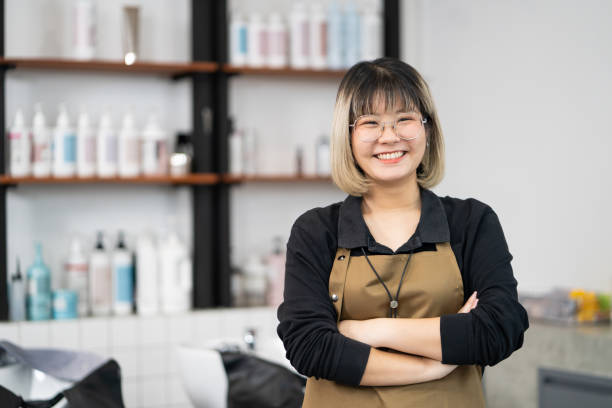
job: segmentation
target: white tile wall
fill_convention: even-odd
[[[106,318],[93,318],[65,321],[0,323],[0,340],[7,340],[24,347],[49,347],[91,351],[114,358],[120,365],[122,372],[122,388],[125,405],[129,408],[152,408],[157,407],[186,408],[192,407],[180,379],[176,354],[177,346],[181,344],[198,344],[218,338],[241,337],[246,328],[255,328],[261,337],[275,336],[276,324],[276,309],[262,307],[245,309],[213,309],[176,315],[147,317],[129,316]]]

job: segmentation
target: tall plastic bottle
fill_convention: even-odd
[[[345,68],[348,68],[360,61],[361,51],[360,17],[355,4],[352,0],[345,4],[344,17],[344,26],[343,41],[344,57],[343,64]]]
[[[343,20],[341,11],[337,0],[333,0],[328,7],[328,15],[327,19],[328,23],[327,30],[327,62],[328,68],[337,70],[343,68]]]
[[[248,28],[246,20],[241,13],[235,11],[230,14],[230,63],[237,66],[242,66],[246,64],[248,52]]]
[[[274,12],[269,15],[267,32],[268,44],[267,66],[271,68],[282,68],[286,67],[287,63],[288,32],[286,25],[281,16],[280,13]]]
[[[264,26],[262,18],[259,13],[252,13],[249,19],[248,26],[248,40],[247,61],[249,66],[254,67],[263,67],[267,58],[268,44],[266,27]]]
[[[25,280],[21,272],[19,258],[17,258],[17,264],[15,273],[11,276],[9,294],[10,320],[15,321],[21,321],[26,319],[26,309],[25,286]]]
[[[25,125],[24,115],[21,109],[17,109],[13,125],[9,131],[10,153],[10,171],[12,176],[19,177],[25,177],[30,175],[31,169],[31,139],[29,130]]]
[[[35,259],[27,274],[28,279],[27,290],[27,315],[29,320],[47,320],[51,318],[52,308],[51,277],[51,273],[48,267],[44,264],[42,256],[42,247],[40,243],[36,243],[35,250]]]
[[[91,123],[89,115],[83,109],[79,115],[77,127],[77,175],[80,177],[91,177],[95,175],[97,162],[96,161],[96,133]]]
[[[168,152],[167,139],[165,134],[159,125],[155,114],[150,114],[146,125],[142,134],[142,172],[146,175],[164,175],[168,173]]]
[[[88,263],[82,249],[81,243],[78,237],[74,237],[71,242],[70,247],[70,252],[65,265],[65,271],[68,289],[75,291],[78,296],[78,316],[86,316],[89,311],[89,300]]]
[[[157,250],[153,236],[147,232],[138,237],[136,251],[136,280],[138,284],[136,290],[136,305],[137,313],[141,315],[153,315],[158,313],[160,308],[160,292]]]
[[[112,125],[112,120],[108,108],[102,115],[100,120],[97,138],[97,173],[99,177],[115,177],[117,174],[117,154],[118,147],[117,134]]]
[[[307,68],[309,63],[309,28],[310,30],[308,15],[305,4],[301,2],[294,2],[289,18],[290,24],[290,64],[292,68],[301,69]]]
[[[91,311],[94,316],[105,316],[110,314],[112,302],[112,272],[110,258],[104,246],[103,232],[98,232],[96,245],[90,256],[89,269],[89,291],[90,307]]]
[[[123,232],[120,231],[116,247],[113,253],[112,261],[113,275],[113,312],[117,315],[126,315],[132,312],[134,301],[134,279],[132,254],[127,249]]]
[[[59,108],[59,113],[56,126],[54,130],[53,141],[53,173],[54,177],[71,177],[75,175],[76,171],[76,137],[75,130],[71,127],[67,111],[65,105],[61,104]]]
[[[32,173],[34,177],[47,177],[51,175],[52,161],[52,140],[50,131],[46,123],[46,119],[42,110],[42,105],[38,102],[35,106],[35,112],[33,121],[32,136],[33,147],[32,156]]]
[[[183,312],[189,310],[191,305],[192,279],[192,266],[191,259],[186,248],[180,240],[177,234],[173,230],[163,242],[160,249],[160,278],[162,309],[163,313],[172,313]]]
[[[122,127],[119,134],[119,175],[122,177],[137,177],[140,173],[140,139],[135,124],[134,118],[132,112],[127,112],[123,119]]]
[[[373,60],[383,56],[383,25],[381,13],[382,1],[378,0],[371,0],[366,3],[366,7],[361,14],[361,60]]]
[[[315,69],[324,69],[327,65],[327,19],[323,8],[320,3],[313,3],[311,6],[309,25],[310,23],[309,34],[310,32],[309,44],[310,66]]]
[[[93,0],[74,0],[73,8],[74,26],[73,34],[74,44],[73,54],[75,59],[84,60],[90,60],[94,58],[96,45],[96,8]]]

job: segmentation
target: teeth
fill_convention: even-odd
[[[404,155],[404,152],[395,152],[391,153],[388,153],[378,154],[376,157],[380,159],[385,160],[395,159],[400,157]]]

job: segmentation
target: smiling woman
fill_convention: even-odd
[[[384,58],[354,65],[342,80],[336,100],[332,129],[332,175],[335,183],[349,195],[343,202],[306,212],[295,221],[287,247],[284,301],[278,310],[278,331],[293,366],[308,378],[303,407],[353,407],[485,407],[481,378],[485,366],[496,364],[521,347],[528,324],[527,314],[518,301],[510,254],[498,217],[491,207],[473,198],[439,197],[429,189],[440,183],[444,172],[444,145],[436,110],[427,85],[415,69],[396,59]]]

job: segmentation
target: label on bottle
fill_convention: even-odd
[[[238,30],[238,50],[240,54],[246,54],[247,52],[247,27],[243,24]]]
[[[110,266],[106,265],[101,265],[92,268],[91,275],[91,299],[93,307],[99,309],[110,307],[111,299],[111,275]]]
[[[133,300],[133,269],[131,265],[123,265],[116,267],[115,272],[115,302],[126,302],[131,303]]]
[[[63,146],[64,148],[64,162],[69,163],[76,163],[76,135],[73,133],[66,133],[64,136]]]
[[[110,134],[106,136],[106,161],[112,163],[116,163],[117,161],[117,140],[116,136]]]
[[[84,161],[87,163],[91,163],[95,161],[96,157],[96,149],[95,138],[92,136],[88,136],[84,138],[84,147],[83,151],[84,157]]]

